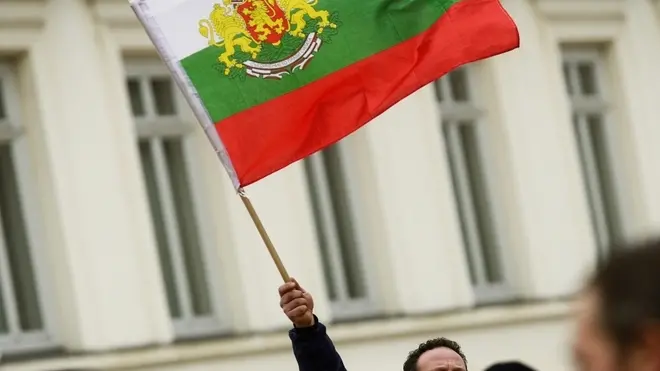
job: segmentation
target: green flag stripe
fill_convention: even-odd
[[[337,28],[326,28],[318,36],[322,42],[320,49],[305,68],[284,76],[281,80],[257,78],[245,75],[245,69],[232,69],[229,75],[225,75],[225,66],[218,62],[219,55],[224,51],[223,47],[210,46],[180,61],[197,90],[213,121],[218,122],[234,114],[290,92],[372,55],[392,47],[423,32],[431,26],[454,4],[459,0],[319,0],[313,7],[317,10],[327,10],[330,14],[330,20],[336,24]],[[262,49],[256,60],[278,61],[286,58],[300,48],[305,39],[286,34],[280,45],[262,44]],[[316,21],[306,16],[307,25],[304,33],[316,31]],[[252,58],[249,54],[244,53],[237,48],[235,59],[240,61]]]

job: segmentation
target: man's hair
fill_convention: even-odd
[[[660,322],[660,238],[639,243],[615,247],[613,252],[596,270],[590,282],[589,288],[593,289],[598,296],[600,303],[600,320],[604,329],[612,338],[620,353],[625,352],[640,342],[646,327]]]
[[[406,360],[403,365],[403,371],[417,371],[417,363],[422,354],[428,351],[438,348],[447,348],[452,350],[460,356],[467,367],[467,360],[461,349],[460,345],[456,342],[443,337],[429,340],[419,345],[418,348],[410,352]]]
[[[490,366],[484,371],[536,371],[524,363],[517,362],[508,362],[498,363]]]

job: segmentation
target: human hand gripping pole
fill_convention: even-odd
[[[272,242],[251,201],[243,188],[240,188],[238,193],[252,220],[260,235],[265,245],[282,278],[285,283],[291,281],[290,277],[280,258],[278,253]]]
[[[314,308],[314,304],[313,297],[299,285],[295,278],[290,278],[289,281],[279,287],[280,302],[280,306],[285,314],[296,328],[302,328],[314,326],[315,320],[313,312]]]

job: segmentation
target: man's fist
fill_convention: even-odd
[[[315,324],[313,313],[313,309],[314,305],[312,296],[301,287],[293,277],[290,281],[279,287],[279,293],[281,298],[280,305],[286,315],[297,328],[310,327]]]

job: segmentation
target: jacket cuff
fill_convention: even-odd
[[[289,336],[293,341],[298,340],[304,340],[316,336],[323,333],[326,328],[319,322],[318,317],[314,314],[314,325],[307,327],[297,328],[295,327],[289,331]]]

